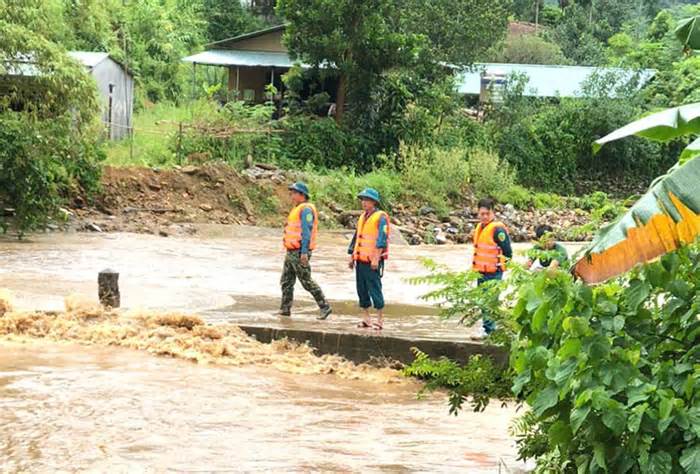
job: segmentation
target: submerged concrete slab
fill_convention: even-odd
[[[481,354],[490,357],[500,364],[507,363],[507,351],[502,347],[485,344],[478,342],[454,341],[433,339],[386,336],[374,333],[360,334],[319,330],[293,329],[265,326],[240,325],[240,328],[249,335],[264,343],[285,338],[302,343],[306,343],[315,348],[318,354],[336,354],[356,363],[364,363],[376,358],[390,359],[406,364],[411,363],[415,358],[412,348],[416,348],[434,358],[443,356],[458,362],[466,362],[471,355]]]

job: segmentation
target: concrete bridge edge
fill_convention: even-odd
[[[455,341],[432,339],[413,339],[371,334],[344,333],[327,331],[284,329],[265,326],[240,325],[241,330],[261,342],[266,343],[286,338],[301,343],[308,343],[319,355],[336,354],[356,363],[364,363],[379,359],[397,361],[404,364],[410,364],[415,358],[412,348],[416,348],[434,358],[445,357],[464,364],[472,355],[480,354],[490,357],[497,363],[503,365],[507,364],[508,356],[506,348],[477,342]]]

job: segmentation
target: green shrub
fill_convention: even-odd
[[[497,192],[494,196],[501,204],[511,204],[518,209],[529,209],[533,204],[534,196],[532,192],[523,186],[516,184]]]
[[[45,120],[38,119],[30,114],[5,111],[0,114],[0,208],[14,208],[14,218],[9,218],[0,213],[0,227],[5,231],[11,226],[15,226],[21,236],[26,232],[42,227],[56,212],[65,199],[79,193],[90,193],[98,189],[100,174],[99,163],[105,156],[97,145],[96,134],[93,130],[76,128],[70,114]]]
[[[272,215],[278,213],[279,209],[279,200],[272,189],[264,186],[249,186],[245,188],[246,196],[250,203],[254,203],[256,210],[260,212],[261,215],[266,216]]]
[[[559,45],[534,34],[526,34],[507,38],[503,44],[499,45],[499,49],[493,53],[490,59],[492,62],[518,64],[542,64],[546,65],[557,64],[571,64],[571,61],[566,58]]]
[[[536,192],[516,184],[499,192],[494,195],[499,202],[503,204],[512,204],[515,208],[524,210],[533,208],[538,209],[561,209],[567,207],[569,203],[564,197],[556,194],[541,192]]]
[[[382,169],[363,175],[359,175],[352,170],[343,168],[335,170],[327,170],[320,173],[312,168],[307,168],[306,178],[308,178],[314,200],[325,205],[336,204],[347,210],[359,208],[359,203],[357,199],[357,194],[366,187],[373,187],[379,191],[382,199],[382,207],[390,210],[400,199],[403,188],[400,177],[396,172],[389,169]]]
[[[439,146],[447,148],[459,147],[469,149],[480,147],[485,147],[489,145],[490,139],[485,126],[480,122],[469,116],[458,111],[447,116],[439,125],[435,135],[434,143]]]
[[[526,186],[563,193],[573,192],[576,173],[577,138],[574,131],[568,130],[562,122],[562,111],[556,106],[549,107],[543,106],[536,115],[524,118],[508,127],[499,136],[499,154],[518,171],[520,183]]]
[[[159,166],[176,163],[175,155],[169,148],[170,138],[168,134],[177,129],[177,122],[190,119],[191,115],[189,109],[177,107],[167,102],[162,102],[135,112],[132,116],[133,136],[106,143],[105,148],[107,156],[105,164],[117,166]]]
[[[476,411],[481,411],[489,402],[491,398],[507,399],[511,397],[510,387],[512,382],[504,368],[496,365],[490,358],[479,355],[472,355],[466,364],[462,366],[446,358],[432,359],[426,354],[414,348],[416,359],[403,370],[404,375],[418,378],[427,382],[421,392],[445,388],[450,389],[450,413],[457,415],[467,398],[471,398],[472,408]]]
[[[634,81],[622,84],[613,74],[592,78],[584,85],[581,98],[531,99],[522,95],[524,85],[521,78],[513,78],[504,95],[505,99],[489,116],[488,123],[500,156],[514,167],[518,174],[520,184],[535,189],[563,194],[577,192],[576,183],[583,181],[598,183],[601,188],[607,187],[612,180],[625,183],[648,182],[671,166],[674,162],[668,157],[677,155],[666,153],[669,146],[634,138],[620,141],[601,151],[599,155],[593,156],[590,143],[637,118],[645,111],[640,95],[636,91]],[[614,93],[620,97],[614,100],[608,97]]]
[[[282,138],[271,121],[274,110],[272,105],[261,105],[249,106],[240,101],[232,101],[221,107],[211,101],[202,100],[195,106],[191,123],[186,126],[182,135],[175,131],[171,132],[169,146],[171,154],[180,162],[188,156],[197,155],[199,160],[222,161],[235,166],[241,166],[249,154],[262,161],[277,162],[283,158]]]
[[[697,317],[697,302],[700,295],[700,248],[696,245],[665,256],[661,260],[638,269],[619,281],[591,288],[560,272],[555,278],[542,273],[519,287],[520,298],[513,312],[514,322],[518,328],[518,342],[512,347],[511,364],[516,373],[513,390],[531,406],[538,423],[548,436],[548,451],[558,450],[561,461],[570,460],[583,472],[698,472],[700,465],[700,378],[698,371],[700,322]]]
[[[318,168],[338,168],[344,166],[353,166],[358,158],[357,153],[359,148],[353,136],[337,125],[334,119],[305,116],[289,116],[282,121],[285,132],[284,139],[284,153],[286,158],[293,163],[310,164]]]
[[[324,171],[319,174],[315,167],[307,168],[318,200],[327,204],[336,203],[347,209],[357,207],[356,194],[367,186],[375,188],[382,194],[382,203],[388,210],[398,203],[419,207],[425,205],[432,207],[440,214],[446,214],[452,203],[460,201],[469,190],[470,177],[469,173],[470,167],[464,152],[458,149],[425,148],[402,145],[398,157],[391,159],[384,159],[385,165],[369,173],[359,174],[352,170],[345,168]],[[394,166],[395,162],[401,167],[398,171]]]
[[[510,367],[514,374],[512,390],[529,408],[529,413],[514,426],[521,457],[537,460],[539,472],[568,472],[695,473],[700,471],[700,322],[698,308],[700,297],[700,246],[699,242],[661,257],[658,261],[638,267],[618,279],[591,288],[565,271],[531,273],[514,266],[511,282],[495,282],[488,286],[474,287],[475,276],[470,272],[454,273],[431,264],[432,276],[413,280],[438,286],[427,297],[443,304],[441,314],[446,317],[462,317],[467,324],[477,322],[483,307],[499,325],[495,335],[510,346]],[[420,370],[449,389],[451,411],[459,407],[461,367],[445,362],[426,361],[423,357],[417,364]],[[517,291],[503,291],[512,284]]]
[[[507,190],[515,184],[515,175],[509,164],[492,152],[481,149],[477,149],[469,155],[469,176],[472,189],[477,196],[491,196],[495,197],[505,190]]]
[[[539,192],[535,192],[533,199],[533,206],[538,209],[559,209],[565,207],[565,201],[560,195],[549,193]]]
[[[622,201],[610,199],[606,193],[598,191],[591,194],[580,197],[575,197],[569,198],[570,206],[579,209],[590,212],[590,216],[588,222],[580,226],[575,226],[567,229],[567,233],[566,238],[570,240],[579,240],[594,235],[596,231],[606,224],[612,221],[623,214],[627,209],[626,205]]]
[[[450,203],[462,199],[469,190],[470,176],[470,164],[467,160],[465,152],[457,148],[443,149],[435,147],[427,148],[401,145],[400,156],[402,191],[403,198],[409,200],[414,204],[424,204],[434,208],[440,214],[446,214],[449,209]]]

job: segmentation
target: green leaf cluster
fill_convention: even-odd
[[[526,97],[526,78],[515,76],[508,78],[503,102],[487,114],[486,124],[499,155],[515,168],[521,184],[537,189],[564,194],[590,190],[592,181],[598,183],[615,182],[616,186],[640,182],[647,183],[674,164],[670,150],[671,146],[637,139],[616,143],[612,147],[603,149],[600,156],[594,156],[590,144],[611,130],[624,126],[648,110],[636,88],[636,76],[628,80],[613,72],[593,75],[584,86],[582,97],[548,100]],[[615,94],[619,100],[610,100],[610,94]]]
[[[100,173],[98,162],[105,157],[99,145],[98,129],[95,122],[98,106],[95,83],[82,65],[68,57],[64,48],[50,39],[63,30],[56,28],[53,16],[61,8],[56,2],[43,3],[36,0],[21,2],[7,2],[0,0],[0,29],[3,33],[0,44],[0,158],[0,228],[4,231],[13,226],[21,235],[28,231],[39,228],[56,215],[60,205],[69,195],[88,194],[97,189]]]
[[[557,451],[562,461],[569,461],[581,472],[698,472],[700,441],[700,320],[700,248],[696,245],[665,256],[659,261],[645,266],[616,281],[593,288],[572,280],[568,274],[538,274],[518,286],[518,300],[513,310],[513,323],[516,333],[511,352],[511,368],[515,371],[513,392],[530,406],[542,431],[547,433],[547,452]]]
[[[413,363],[404,369],[404,375],[418,378],[426,382],[421,392],[430,391],[442,388],[448,389],[449,397],[450,413],[456,416],[462,408],[465,401],[469,400],[474,411],[482,411],[488,404],[491,398],[507,399],[511,397],[510,386],[511,380],[505,367],[499,367],[490,358],[479,355],[471,356],[466,364],[461,365],[446,358],[432,359],[426,354],[414,348],[416,358]]]
[[[75,128],[73,118],[67,114],[49,119],[41,119],[29,113],[4,111],[0,113],[0,211],[0,229],[6,231],[12,227],[19,232],[20,237],[27,231],[39,229],[58,213],[59,208],[70,196],[89,195],[98,189],[100,173],[99,163],[104,157],[104,153],[95,141],[96,130]]]

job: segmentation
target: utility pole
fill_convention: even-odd
[[[125,19],[122,19],[121,25],[122,45],[124,53],[124,67],[127,81],[128,81],[129,71],[129,57],[127,35],[125,23]],[[133,117],[133,93],[132,91],[131,104],[131,112],[127,114],[129,118],[127,123],[129,139],[129,148],[130,162],[133,162],[133,158],[134,152],[133,148],[134,140]],[[125,102],[126,100],[125,108],[128,112],[130,101],[128,95],[129,89],[127,86],[124,92]],[[127,0],[122,0],[124,9],[127,9]]]
[[[640,42],[641,36],[641,31],[643,19],[643,0],[638,0],[638,12],[637,16],[636,35],[636,40]]]

